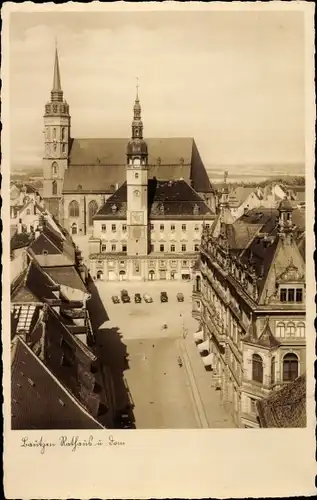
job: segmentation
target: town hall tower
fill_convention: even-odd
[[[138,95],[138,87],[133,111],[134,113],[132,124],[132,137],[127,146],[127,164],[126,169],[127,191],[127,230],[128,234],[127,247],[127,255],[135,257],[140,256],[144,256],[148,254],[148,151],[147,144],[143,138],[143,124],[141,118],[141,108]],[[138,274],[138,264],[136,264],[135,274]]]

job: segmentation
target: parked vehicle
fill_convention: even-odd
[[[168,297],[166,292],[161,292],[160,297],[161,302],[168,302]]]
[[[150,296],[151,295],[145,294],[144,293],[143,298],[146,303],[152,303],[153,301],[152,297]]]
[[[184,301],[184,297],[183,293],[177,293],[177,300],[178,302],[182,302]]]
[[[120,300],[118,296],[112,296],[112,299],[113,303],[118,304],[116,303],[120,303]]]
[[[121,299],[123,303],[129,303],[131,300],[129,295],[127,291],[128,290],[122,290],[121,293]]]
[[[134,296],[135,303],[141,303],[142,299],[140,294],[138,293],[137,292]]]

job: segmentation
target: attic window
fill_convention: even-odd
[[[182,156],[180,159],[180,164],[183,165],[184,163],[184,159]]]
[[[157,164],[160,165],[161,165],[161,157],[158,157],[157,160]]]
[[[79,191],[82,190],[82,186],[80,183],[77,187],[78,192]]]
[[[60,398],[59,400],[58,400],[61,406],[65,406],[64,400],[63,402]]]
[[[28,378],[28,381],[31,386],[35,386],[35,385],[34,381],[30,378]]]
[[[42,253],[43,255],[47,255],[48,253],[48,251],[47,250],[43,250]]]
[[[193,213],[194,215],[198,215],[199,213],[199,205],[197,204],[195,204],[193,209]]]

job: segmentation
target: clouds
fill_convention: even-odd
[[[69,102],[72,118],[72,132],[74,136],[83,137],[129,136],[136,76],[140,79],[140,94],[146,136],[194,136],[206,164],[281,162],[304,161],[304,124],[303,27],[299,13],[214,13],[142,13],[126,15],[109,13],[93,14],[38,14],[32,17],[20,13],[18,17],[12,17],[11,60],[11,115],[12,137],[19,137],[19,145],[13,140],[12,149],[13,162],[17,162],[17,149],[36,152],[42,149],[43,110],[51,89],[54,51],[54,36],[58,37],[62,83],[65,98]],[[41,162],[35,153],[34,161]]]

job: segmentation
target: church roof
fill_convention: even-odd
[[[70,152],[69,167],[65,172],[63,189],[63,193],[113,193],[116,188],[116,184],[121,185],[126,181],[126,152],[129,139],[125,138],[106,139],[73,139]],[[148,148],[149,179],[156,177],[159,180],[176,180],[183,179],[188,183],[192,182],[193,188],[198,192],[212,192],[212,187],[193,138],[145,138]]]
[[[257,409],[261,427],[266,428],[270,428],[274,427],[281,428],[297,428],[306,427],[306,378],[303,374],[293,382],[284,386],[280,390],[275,391],[266,398],[262,399],[257,402]]]
[[[11,395],[12,399],[12,429],[16,430],[31,429],[95,429],[104,427],[95,420],[88,412],[71,394],[23,341],[19,336],[15,340],[14,354],[11,371],[12,375]]]
[[[201,198],[184,180],[172,181],[163,181],[152,179],[148,181],[148,205],[149,217],[151,220],[158,219],[173,218],[193,219],[201,220],[204,216],[210,218],[214,215],[207,205]],[[94,217],[95,220],[118,219],[125,219],[127,207],[127,185],[125,182],[106,202],[99,210]]]

